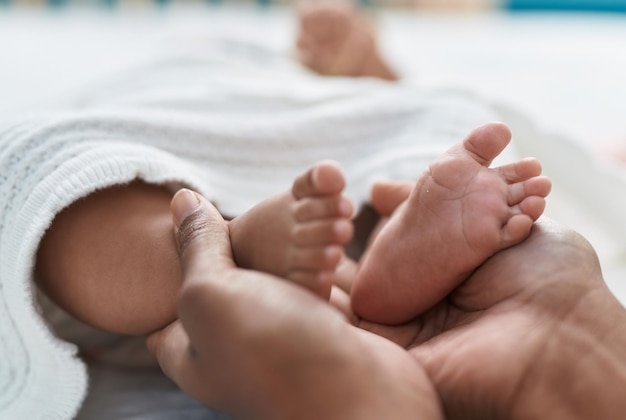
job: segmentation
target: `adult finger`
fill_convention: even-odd
[[[185,330],[180,321],[176,321],[163,329],[155,332],[148,336],[146,343],[149,351],[156,359],[164,373],[183,388],[185,389],[189,388],[188,384],[195,378],[197,371],[189,345],[189,339]]]
[[[232,298],[228,279],[233,279],[235,270],[227,224],[215,207],[202,196],[189,190],[183,189],[172,198],[171,206],[179,254],[182,266],[183,278],[178,304],[178,314],[193,346],[203,354],[207,354],[212,342],[225,331],[223,327],[232,316],[237,300]]]
[[[229,238],[228,227],[218,210],[202,196],[188,189],[182,189],[176,193],[171,202],[171,208],[175,229],[178,249],[182,264],[183,275],[185,280],[185,286],[196,281],[204,282],[209,273],[235,267]]]
[[[374,184],[371,191],[371,203],[373,208],[382,216],[390,216],[401,203],[407,199],[415,183],[413,182],[390,181],[384,182],[381,181]]]

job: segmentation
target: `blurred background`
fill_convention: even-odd
[[[405,77],[424,85],[460,86],[519,107],[536,121],[556,128],[570,136],[601,147],[626,141],[626,118],[622,118],[626,94],[626,0],[354,0],[377,21],[381,45],[387,57]],[[292,47],[295,28],[292,0],[0,0],[0,118],[42,106],[43,102],[111,72],[130,65],[141,55],[150,53],[173,37],[197,34],[198,38],[215,34],[254,39],[287,51]]]
[[[626,148],[626,0],[361,0],[356,2],[375,22],[384,55],[404,78],[404,82],[421,86],[465,89],[514,110],[528,119],[528,123],[560,140],[559,147],[544,150],[555,161],[545,168],[549,175],[569,177],[576,172],[581,152],[592,157],[596,166],[606,169],[617,154],[604,152],[617,147]],[[292,54],[297,24],[293,1],[281,0],[238,1],[217,0],[0,0],[0,122],[29,113],[61,107],[64,99],[165,50],[179,48],[215,36],[249,40],[288,54]],[[582,170],[580,177],[555,184],[555,198],[549,201],[547,213],[582,232],[598,250],[612,286],[626,302],[626,223],[621,217],[626,214],[624,177],[611,188],[593,196],[577,195],[577,190],[594,191],[599,183],[606,185],[614,181],[589,176]],[[570,199],[558,199],[560,193],[566,189]],[[606,217],[605,209],[613,209],[613,217]]]

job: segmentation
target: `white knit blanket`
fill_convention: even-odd
[[[137,179],[167,186],[174,190],[183,185],[195,188],[217,204],[221,211],[232,216],[242,213],[263,198],[288,188],[295,176],[317,160],[331,158],[340,162],[346,173],[349,196],[357,203],[365,202],[374,179],[414,179],[437,154],[464,137],[472,128],[499,117],[491,108],[475,98],[452,92],[428,92],[380,81],[319,78],[263,50],[230,43],[210,53],[176,55],[144,67],[96,89],[74,103],[74,109],[48,115],[35,116],[0,128],[0,361],[0,419],[70,419],[76,414],[88,386],[84,364],[77,358],[75,346],[57,339],[41,316],[33,288],[35,256],[39,242],[58,211],[95,190]]]

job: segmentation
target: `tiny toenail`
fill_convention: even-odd
[[[333,272],[322,271],[317,275],[316,282],[319,284],[326,284],[332,281],[333,279]]]
[[[334,231],[336,235],[340,237],[348,231],[348,226],[346,222],[346,221],[341,220],[334,223]]]
[[[353,212],[353,207],[350,201],[344,199],[340,201],[339,205],[339,209],[340,215],[347,217],[351,217]]]
[[[338,255],[340,251],[339,251],[338,247],[334,246],[330,246],[325,249],[325,253],[328,258],[336,258]]]

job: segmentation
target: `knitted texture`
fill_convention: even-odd
[[[57,213],[75,201],[99,189],[140,179],[174,189],[184,185],[200,191],[230,217],[243,213],[260,200],[289,188],[295,176],[317,161],[330,158],[339,161],[347,177],[347,195],[359,205],[367,201],[372,182],[382,179],[415,179],[434,157],[466,136],[471,129],[498,117],[490,108],[474,98],[451,92],[430,92],[381,81],[319,78],[280,58],[259,50],[236,49],[229,46],[209,53],[172,56],[116,80],[77,100],[76,109],[52,115],[38,116],[0,128],[0,361],[0,419],[66,419],[75,416],[86,391],[87,379],[84,366],[76,355],[76,347],[56,338],[40,315],[34,296],[34,265],[38,244]]]

